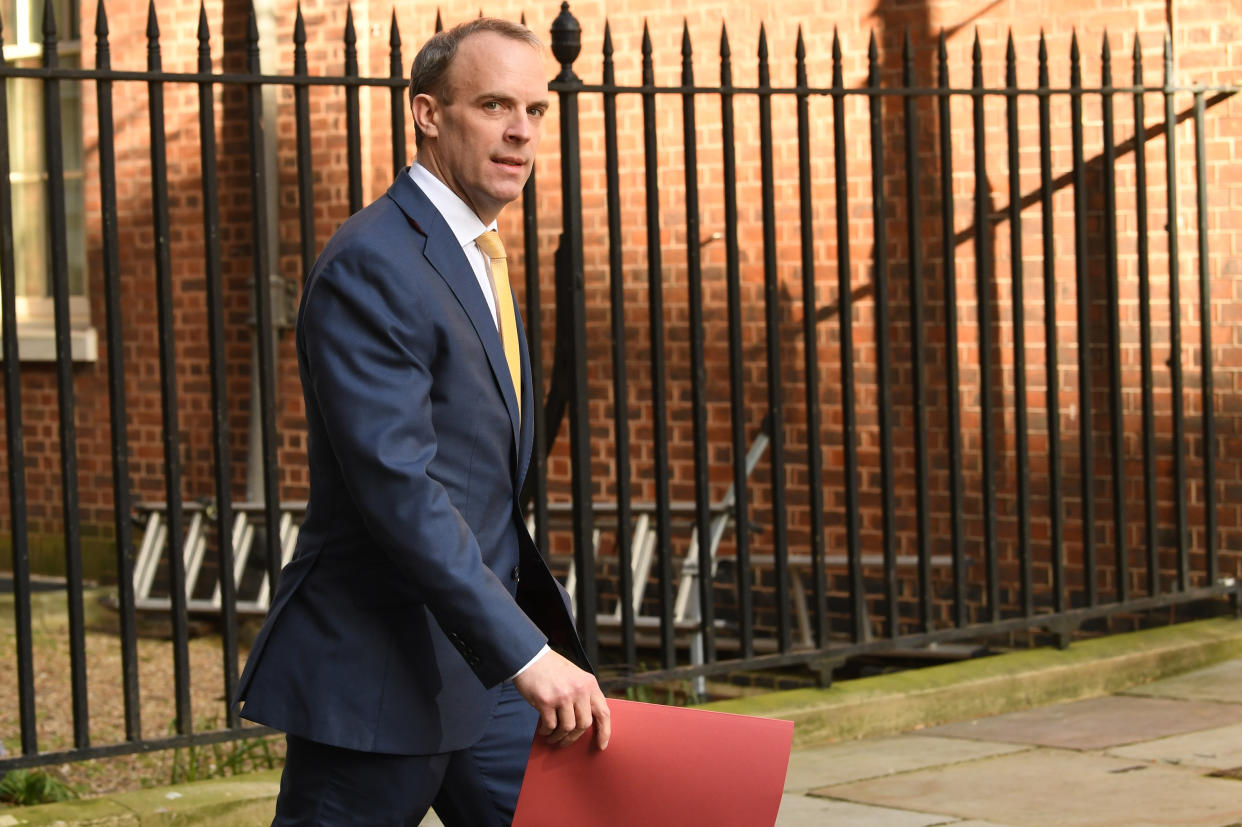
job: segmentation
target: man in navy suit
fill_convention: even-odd
[[[593,725],[599,749],[610,737],[609,710],[577,638],[568,605],[527,532],[517,501],[532,451],[530,362],[503,255],[489,235],[502,208],[519,196],[531,171],[549,99],[540,43],[525,27],[482,17],[432,37],[414,60],[409,93],[419,155],[382,197],[349,219],[327,244],[305,284],[297,327],[297,347],[308,422],[310,499],[295,555],[282,574],[269,615],[252,648],[240,685],[244,717],[287,732],[288,750],[274,824],[418,824],[431,805],[447,825],[509,824],[535,731],[555,743],[571,743]]]

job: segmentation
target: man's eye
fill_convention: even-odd
[[[484,109],[488,111],[497,111],[501,108],[501,104],[497,101],[487,101],[483,106]]]
[[[527,110],[528,115],[535,118],[541,118],[545,114],[545,110],[539,107],[532,107]]]

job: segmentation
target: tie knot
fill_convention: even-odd
[[[476,242],[482,252],[491,259],[504,259],[506,256],[504,248],[498,232],[494,231],[487,231],[477,237]]]

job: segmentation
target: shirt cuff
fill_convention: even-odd
[[[509,678],[509,680],[513,680],[529,669],[533,665],[546,654],[550,651],[549,645],[545,644],[528,662]]]

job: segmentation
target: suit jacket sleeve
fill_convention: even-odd
[[[453,348],[478,348],[477,341],[464,340],[446,326],[444,313],[462,313],[433,288],[437,277],[411,243],[361,251],[345,248],[321,263],[304,299],[299,342],[314,403],[318,408],[344,483],[361,513],[369,535],[386,551],[407,580],[414,597],[424,602],[444,632],[486,687],[510,677],[537,653],[547,640],[486,562],[476,536],[449,494],[478,483],[469,468],[475,457],[436,463],[437,452],[446,449],[437,438],[433,408],[446,376],[432,373],[468,355]],[[514,520],[512,481],[500,511],[488,519]]]

